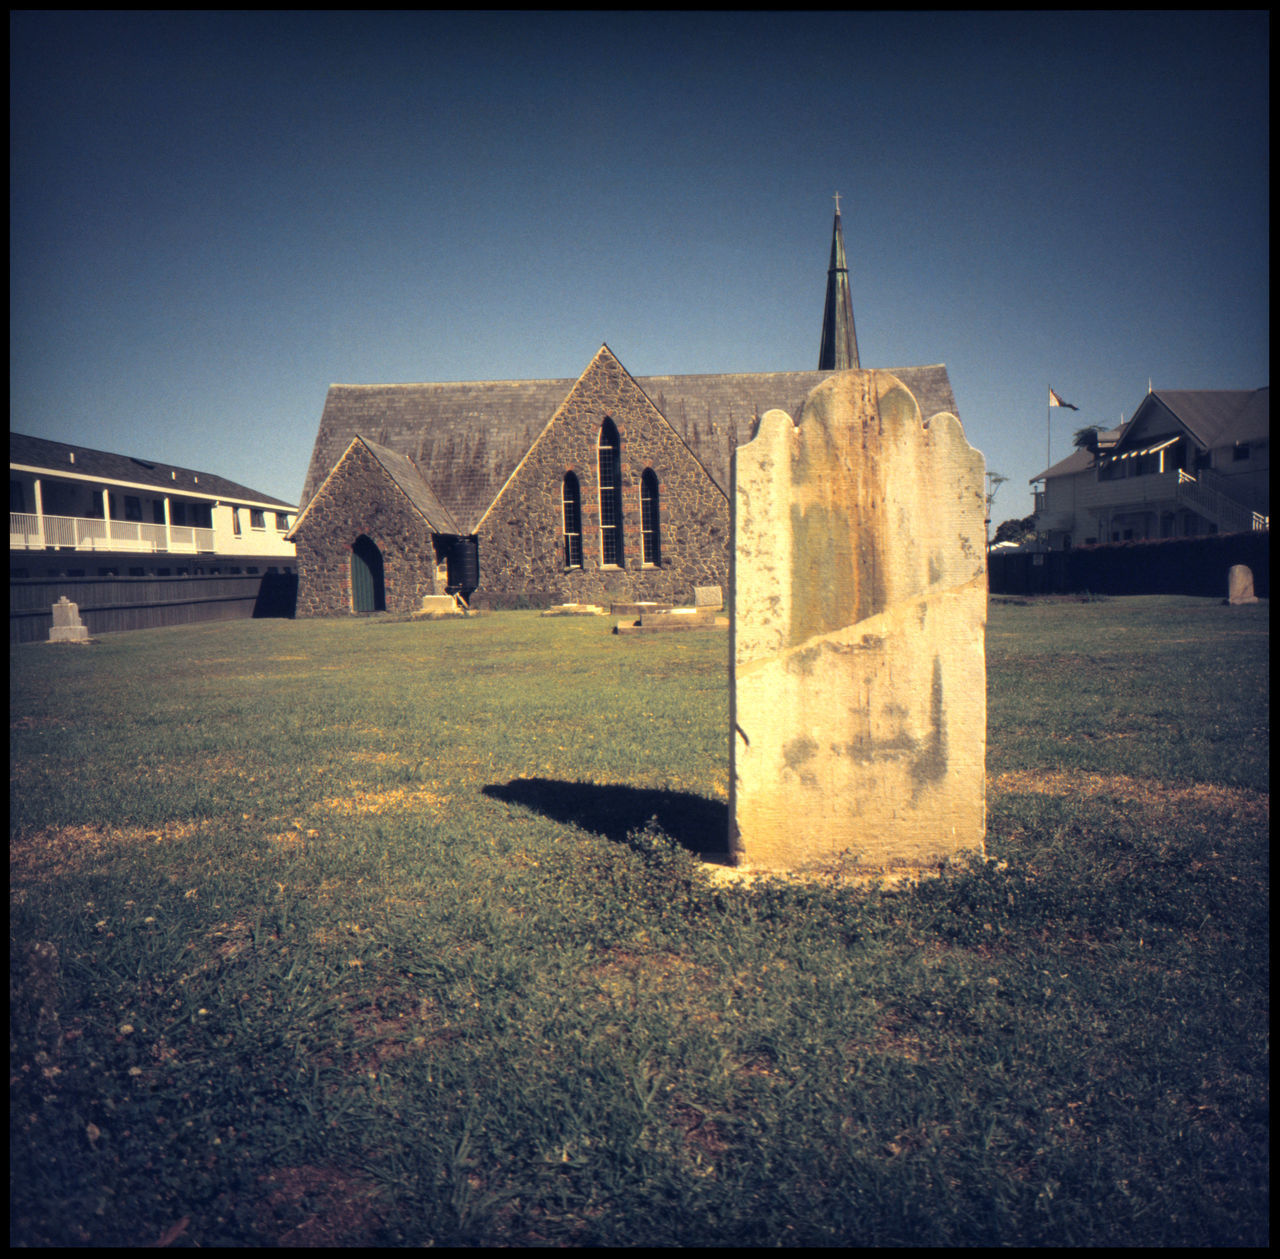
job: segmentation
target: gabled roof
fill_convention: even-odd
[[[371,440],[363,435],[356,434],[319,487],[317,493],[357,446],[364,448],[404,495],[414,509],[420,514],[431,531],[442,534],[457,534],[461,532],[453,516],[425,480],[412,459]],[[294,540],[306,520],[316,496],[311,495],[287,536],[287,540]]]
[[[1126,425],[1117,446],[1122,450],[1130,433],[1155,404],[1163,405],[1201,447],[1207,449],[1235,443],[1262,439],[1269,435],[1269,386],[1254,390],[1160,390],[1149,393]]]
[[[360,440],[389,475],[435,532],[446,534],[456,534],[460,531],[451,513],[440,500],[409,457],[362,437]]]
[[[665,426],[689,452],[690,458],[699,464],[713,482],[718,484],[680,431],[673,425],[606,344],[603,344],[520,460],[477,522],[477,527],[497,505],[507,484],[516,477],[525,459],[532,458],[539,443],[564,415],[582,404],[581,398],[614,397],[624,412],[631,412],[633,405],[638,402],[642,410],[649,409],[653,424]],[[588,400],[585,405],[592,410],[594,405]],[[629,400],[626,396],[629,392],[634,396]]]
[[[466,532],[482,514],[573,385],[573,379],[552,380],[363,385],[333,384],[328,391],[301,501],[307,504],[357,434],[409,458]]]
[[[356,435],[409,459],[465,534],[471,532],[577,382],[569,378],[540,380],[369,385],[333,384],[328,391],[302,500],[308,502]],[[631,377],[726,492],[732,448],[752,438],[756,420],[769,409],[780,408],[796,417],[810,391],[833,374],[827,371]],[[890,369],[916,396],[925,419],[943,411],[958,414],[945,366]]]
[[[219,499],[294,511],[295,505],[213,474],[168,464],[10,432],[10,464],[58,476],[86,477],[114,483],[211,499]]]
[[[1099,443],[1106,454],[1122,457],[1130,447],[1149,444],[1150,438],[1136,438],[1138,428],[1152,418],[1153,408],[1160,408],[1167,412],[1201,448],[1206,450],[1226,445],[1261,440],[1269,436],[1269,390],[1269,386],[1253,390],[1161,390],[1148,393],[1128,421],[1118,428],[1099,433]],[[1086,471],[1095,464],[1088,452],[1078,450],[1031,479],[1033,483],[1042,479]]]

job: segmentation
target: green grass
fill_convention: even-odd
[[[688,850],[721,848],[727,811],[727,636],[610,637],[606,622],[510,613],[459,622],[249,622],[113,636],[88,649],[34,645],[11,651],[11,1244],[1265,1244],[1268,1237],[1268,608],[1155,598],[993,605],[989,634],[989,858],[900,890],[767,880],[732,888],[713,883]]]

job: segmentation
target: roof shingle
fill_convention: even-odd
[[[464,533],[470,533],[575,384],[575,379],[368,385],[333,384],[329,389],[302,497],[306,504],[356,435],[410,460]],[[732,448],[751,439],[756,420],[769,409],[780,408],[797,418],[810,391],[833,374],[829,371],[709,374],[632,377],[725,491],[728,487]],[[913,392],[926,419],[941,412],[958,413],[945,365],[889,369]]]
[[[76,474],[116,482],[123,482],[166,491],[294,510],[295,505],[231,481],[216,474],[11,432],[10,437],[10,463],[47,470],[52,474]]]

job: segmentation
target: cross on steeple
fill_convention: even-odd
[[[834,195],[836,205],[818,370],[846,370],[860,368],[839,205],[841,194]]]

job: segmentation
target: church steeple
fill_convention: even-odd
[[[856,369],[860,367],[852,308],[851,295],[839,205],[840,194],[835,195],[836,204],[818,370],[839,370]]]

